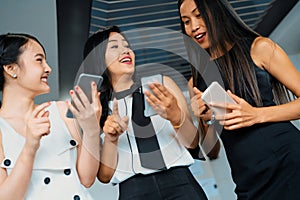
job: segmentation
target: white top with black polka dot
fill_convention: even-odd
[[[66,126],[66,125],[60,117],[56,104],[53,101],[49,108],[51,127],[49,136],[42,137],[40,147],[37,152],[34,164],[32,177],[30,183],[26,197],[26,200],[51,200],[55,199],[64,200],[89,200],[93,199],[85,188],[80,183],[76,169],[77,147],[77,142],[73,140]],[[0,127],[2,135],[2,143],[5,157],[3,161],[1,161],[1,167],[6,169],[9,175],[16,162],[25,142],[25,138],[19,134],[2,118],[0,118]]]

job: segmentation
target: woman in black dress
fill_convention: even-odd
[[[239,199],[264,200],[271,200],[300,199],[300,137],[299,130],[289,122],[300,118],[300,99],[289,100],[288,90],[296,97],[300,97],[300,74],[282,49],[270,39],[261,36],[253,31],[243,23],[230,6],[228,2],[223,0],[179,0],[178,4],[183,32],[204,49],[216,65],[225,88],[237,104],[219,105],[208,105],[226,108],[228,112],[223,116],[214,116],[201,99],[201,94],[209,83],[204,81],[208,78],[202,75],[193,67],[193,76],[190,82],[194,95],[190,101],[194,112],[201,120],[204,128],[212,127],[211,116],[219,121],[213,125],[223,125],[221,136],[236,186],[235,191]],[[212,81],[215,74],[208,74]]]

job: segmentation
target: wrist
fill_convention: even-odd
[[[211,119],[205,122],[207,125],[211,125],[215,123],[216,119],[215,117],[215,113],[213,112],[212,111]]]
[[[32,142],[26,141],[25,145],[24,146],[23,150],[25,153],[26,154],[30,156],[35,157],[37,150],[39,149],[40,143],[41,142],[37,141]]]
[[[185,114],[181,109],[181,112],[179,120],[178,120],[174,123],[175,122],[171,122],[172,125],[174,129],[180,129],[178,128],[182,127],[183,124],[185,120]]]
[[[98,127],[92,128],[90,127],[86,128],[82,128],[83,135],[90,137],[94,137],[96,136],[98,137],[101,133],[101,129],[99,125]]]
[[[267,109],[261,108],[255,107],[257,108],[253,108],[255,109],[257,114],[256,115],[257,122],[255,123],[265,123],[269,120],[267,120],[267,115],[265,114],[269,113],[265,110]]]
[[[104,139],[104,145],[106,143],[108,145],[118,145],[118,138],[112,138],[105,136]]]

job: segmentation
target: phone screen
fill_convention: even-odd
[[[81,88],[89,100],[91,104],[92,100],[92,97],[91,84],[93,80],[97,85],[97,89],[99,92],[103,79],[103,77],[98,75],[89,74],[81,73],[76,84],[77,85]]]
[[[223,104],[229,103],[230,104],[236,104],[236,103],[226,92],[218,82],[214,81],[215,82],[212,82],[210,86],[203,92],[201,97],[206,104],[214,103]],[[214,107],[209,107],[217,114],[222,115],[226,114],[226,109]]]
[[[103,77],[99,75],[95,75],[91,74],[81,73],[76,83],[83,91],[89,100],[91,104],[92,102],[92,95],[91,84],[93,80],[97,85],[97,89],[99,92],[102,83],[103,81]],[[73,115],[69,109],[66,116],[72,119]],[[71,101],[72,105],[76,108],[73,101]]]
[[[148,85],[150,83],[159,82],[157,83],[163,84],[162,76],[161,74],[157,74],[155,75],[146,77],[142,77],[141,79],[142,87],[143,92],[147,90],[147,92],[148,90],[151,94],[152,92]],[[144,96],[144,103],[145,107],[144,112],[144,116],[147,117],[157,114],[156,112],[149,104],[146,100],[146,96]]]

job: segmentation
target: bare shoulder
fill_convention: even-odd
[[[55,102],[59,113],[61,118],[63,119],[65,123],[68,123],[69,120],[68,119],[66,116],[67,110],[68,110],[68,106],[66,102],[64,101],[57,101]]]
[[[80,137],[79,139],[78,129],[79,131],[78,125],[75,118],[70,118],[66,117],[67,109],[68,111],[68,106],[66,102],[64,101],[56,101],[56,104],[59,111],[61,117],[65,123],[71,135],[75,140],[79,141]]]
[[[166,83],[170,83],[174,82],[172,78],[168,76],[164,75],[163,76],[163,82]]]
[[[262,51],[267,49],[265,48],[269,49],[273,49],[276,45],[276,43],[272,40],[269,38],[260,36],[256,38],[253,42],[251,48],[251,50],[256,51]]]
[[[4,152],[2,142],[2,133],[0,129],[0,164],[4,158]]]
[[[0,129],[0,162],[2,161],[1,156],[2,154],[1,153],[3,153],[2,144],[2,133]]]
[[[173,88],[177,86],[173,79],[171,77],[167,76],[164,75],[163,78],[163,83],[166,87]]]
[[[3,148],[2,143],[2,134],[0,129],[0,162],[2,162],[5,157]],[[7,176],[6,170],[4,168],[0,168],[0,185],[3,183]]]
[[[253,42],[251,46],[251,56],[253,60],[256,65],[262,68],[265,68],[266,64],[268,64],[273,54],[277,47],[277,44],[269,38],[265,37],[259,36]]]
[[[179,88],[179,86],[177,84],[171,77],[167,76],[164,75],[163,78],[163,84],[168,87],[174,87]],[[188,83],[188,87],[191,83],[191,87],[193,85],[193,81],[191,79],[193,78],[191,78]]]
[[[67,113],[66,112],[68,108],[68,106],[66,102],[64,101],[57,101],[55,102],[58,109],[61,114],[63,113]]]
[[[179,97],[183,95],[181,90],[174,80],[171,77],[167,76],[163,76],[163,84],[166,88],[170,89],[168,90],[174,94],[172,95],[176,95],[174,96]]]

